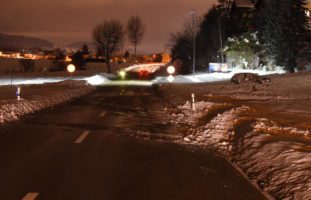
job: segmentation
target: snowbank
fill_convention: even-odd
[[[58,83],[64,81],[86,81],[88,84],[93,85],[101,85],[109,82],[111,81],[107,78],[112,78],[115,76],[114,75],[102,73],[94,76],[88,77],[35,77],[37,78],[29,77],[13,77],[12,79],[9,77],[5,77],[0,79],[0,86],[13,85],[40,85],[48,83]]]
[[[175,83],[200,83],[213,82],[230,80],[235,74],[240,73],[252,73],[257,74],[261,76],[275,74],[282,74],[286,73],[285,71],[280,68],[275,68],[277,69],[273,71],[261,70],[251,70],[236,68],[232,68],[234,69],[229,69],[229,72],[225,73],[226,72],[220,73],[221,72],[211,73],[207,73],[195,74],[195,76],[191,75],[183,76],[179,75],[174,77],[176,79],[172,82]],[[155,83],[159,83],[168,82],[166,77],[159,77],[154,80]]]
[[[207,149],[211,149],[220,153],[236,164],[261,188],[277,199],[292,199],[296,200],[305,199],[311,199],[311,174],[309,173],[310,163],[310,143],[311,133],[309,130],[305,130],[293,127],[285,127],[278,125],[274,122],[267,119],[245,117],[250,113],[254,111],[252,108],[244,106],[237,107],[233,107],[227,104],[223,104],[207,102],[199,102],[196,112],[191,111],[190,102],[176,108],[173,113],[167,112],[174,123],[178,126],[184,127],[185,132],[180,140],[175,142],[184,145],[190,145],[196,147]]]
[[[21,118],[27,114],[44,109],[50,107],[55,106],[61,103],[72,100],[74,98],[79,97],[93,91],[94,87],[87,86],[83,85],[73,86],[69,91],[67,86],[57,92],[53,91],[50,95],[37,95],[33,98],[28,100],[27,99],[23,99],[19,101],[15,100],[10,100],[0,101],[0,124],[1,124],[17,120]],[[53,87],[53,83],[49,86]]]
[[[94,85],[94,86],[106,84],[106,83],[110,82],[108,78],[105,77],[107,76],[101,75],[97,75],[87,78],[83,79],[86,80],[88,84]]]
[[[88,84],[96,86],[101,85],[120,85],[124,84],[131,85],[139,85],[137,81],[128,82],[124,81],[112,81],[108,79],[115,78],[115,75],[105,73],[101,73],[90,77],[39,77],[35,78],[29,77],[14,77],[11,81],[11,77],[5,77],[0,79],[0,85],[29,85],[51,83],[55,83],[69,80],[78,81],[85,80]],[[247,70],[235,68],[230,70],[230,72],[226,73],[207,73],[195,74],[195,76],[191,75],[184,76],[180,75],[174,77],[175,79],[172,83],[201,83],[222,81],[229,80],[237,73],[255,73],[259,75],[282,74],[286,72],[281,69],[278,69],[274,71],[258,70]],[[145,67],[147,69],[152,73],[165,64],[146,64],[144,65],[136,65],[126,68],[128,71],[140,69],[141,67]],[[149,86],[156,83],[164,83],[168,82],[166,77],[158,77],[153,80],[147,81]],[[144,81],[145,86],[146,81]]]
[[[69,78],[65,77],[40,77],[36,78],[28,77],[13,77],[12,79],[8,77],[4,78],[1,78],[0,80],[0,84],[1,86],[12,85],[39,85],[47,83],[55,83],[63,81],[70,80]]]

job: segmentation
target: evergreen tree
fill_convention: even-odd
[[[259,30],[262,42],[264,44],[266,57],[274,60],[276,65],[284,66],[287,71],[292,73],[297,66],[296,59],[298,53],[300,48],[303,41],[303,37],[307,27],[307,20],[304,11],[305,0],[266,0],[264,8],[263,8],[259,22]]]
[[[77,68],[78,69],[82,69],[82,70],[86,69],[86,65],[87,63],[85,57],[84,59],[84,55],[82,51],[78,51],[74,53],[72,57],[72,61],[71,63],[75,65]]]
[[[198,34],[197,43],[198,60],[198,64],[202,66],[207,66],[211,62],[223,62],[223,58],[221,50],[226,39],[226,16],[222,14],[222,9],[218,7],[214,7],[205,15],[201,25],[201,29]]]
[[[89,55],[90,54],[88,46],[85,44],[84,44],[81,49],[82,50],[82,54],[85,55]]]
[[[181,66],[180,73],[183,74],[187,74],[191,73],[192,55],[192,49],[193,45],[191,37],[184,32],[182,33],[171,34],[170,39],[170,44],[167,45],[172,48],[171,49],[172,57],[172,62],[179,61],[181,62]]]
[[[196,35],[196,69],[201,70],[206,70],[210,62],[225,62],[224,57],[222,50],[225,42],[228,35],[227,26],[228,28],[229,6],[232,0],[221,0],[218,5],[211,8],[207,13],[201,20],[196,19],[195,21],[198,22],[199,21],[198,31],[193,31],[193,25],[191,21],[186,21],[184,25],[184,30],[176,34],[171,35],[169,47],[171,48],[173,59],[172,61],[179,60],[182,62],[182,66],[181,71],[184,74],[190,73],[192,70],[193,56],[193,32],[198,32]]]

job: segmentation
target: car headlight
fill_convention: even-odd
[[[125,79],[126,73],[124,70],[120,70],[122,71],[119,71],[119,76],[123,79]]]

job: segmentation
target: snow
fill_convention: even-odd
[[[0,84],[1,86],[10,85],[38,85],[46,83],[55,83],[63,81],[70,80],[69,78],[63,77],[40,77],[36,78],[26,77],[17,77],[19,78],[14,77],[13,79],[7,77],[5,78],[0,79]]]
[[[167,77],[158,77],[153,80],[149,81],[130,80],[118,81],[112,81],[108,79],[114,76],[110,74],[101,73],[90,77],[35,77],[14,77],[11,82],[11,77],[5,77],[0,79],[0,86],[9,85],[29,85],[51,83],[55,83],[70,80],[80,81],[83,80],[87,81],[88,84],[96,86],[101,85],[135,85],[150,86],[157,83],[164,83],[168,82]],[[230,80],[234,74],[239,73],[254,73],[259,75],[282,74],[286,72],[280,68],[273,71],[268,71],[264,69],[260,70],[248,70],[237,68],[233,68],[235,69],[230,69],[230,71],[226,73],[203,73],[192,75],[180,75],[174,76],[174,80],[173,83],[203,83]],[[131,66],[125,69],[125,71],[134,71],[142,68],[151,72],[151,73],[157,70],[165,64],[162,63],[151,64],[143,64]]]
[[[47,83],[56,83],[69,80],[78,81],[84,80],[89,84],[94,86],[99,85],[105,84],[110,81],[109,80],[106,75],[105,75],[99,74],[101,75],[97,75],[89,77],[39,77],[35,78],[31,77],[15,77],[11,80],[12,79],[8,77],[2,78],[0,80],[0,86],[13,85],[39,85]]]
[[[178,75],[174,77],[176,79],[172,82],[175,83],[200,83],[213,82],[230,80],[235,74],[240,73],[252,73],[257,74],[261,76],[275,74],[282,74],[286,73],[285,71],[280,68],[277,68],[273,71],[268,71],[264,69],[260,70],[243,69],[239,68],[233,68],[228,70],[230,71],[226,73],[221,72],[211,73],[203,73],[192,75],[185,75],[187,76]],[[167,78],[165,77],[159,77],[154,80],[155,83],[158,83],[167,82]]]
[[[109,80],[102,75],[97,75],[87,78],[83,79],[86,80],[88,84],[94,85],[94,86],[98,85],[102,85],[108,83],[106,82],[110,82]]]
[[[308,142],[310,139],[311,134],[309,130],[289,126],[279,125],[275,122],[264,118],[250,118],[246,117],[250,113],[255,111],[252,108],[245,106],[230,108],[228,105],[211,102],[198,102],[198,108],[196,112],[191,111],[190,101],[183,105],[177,106],[173,113],[169,112],[170,108],[166,109],[167,114],[175,124],[184,130],[182,139],[174,141],[180,144],[188,146],[215,150],[234,162],[238,166],[247,174],[251,175],[250,178],[266,191],[278,199],[311,199],[311,195],[310,191],[311,185],[311,180],[309,171],[310,165],[310,154]],[[225,112],[219,113],[211,119],[206,120],[204,116],[212,111],[215,107],[221,108],[222,107],[227,108]],[[247,123],[251,128],[247,128]]]
[[[90,86],[81,86],[76,86],[72,88],[69,93],[68,87],[62,87],[58,90],[53,90],[48,94],[37,94],[30,97],[26,99],[22,99],[18,101],[16,100],[4,100],[0,101],[0,124],[6,123],[17,120],[21,118],[27,114],[35,112],[46,108],[55,106],[62,103],[69,101],[80,96],[85,95],[94,90],[94,88]],[[49,90],[55,86],[50,84],[49,86],[43,86],[45,90]],[[28,92],[32,90],[30,86],[30,90],[28,87]]]

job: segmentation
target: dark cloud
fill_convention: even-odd
[[[131,15],[140,15],[146,26],[146,34],[140,48],[146,51],[162,51],[168,39],[170,33],[178,31],[181,27],[184,20],[190,15],[189,12],[192,8],[196,10],[198,14],[204,14],[216,0],[191,0],[186,1],[174,0],[56,0],[52,1],[40,0],[2,0],[0,15],[0,32],[19,34],[26,34],[32,36],[36,36],[50,40],[53,42],[63,44],[80,41],[91,41],[91,32],[94,26],[105,19],[120,19],[124,24]]]

